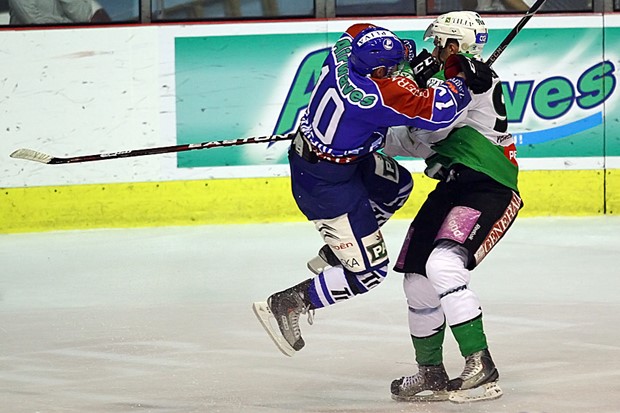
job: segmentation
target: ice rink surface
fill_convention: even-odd
[[[407,325],[407,312],[399,274],[391,272],[386,281],[371,293],[317,312],[314,325],[300,322],[307,347],[290,359],[279,353],[253,315],[251,303],[309,277],[305,264],[323,244],[311,223],[78,231],[0,235],[0,413],[74,413],[312,412],[607,413],[620,413],[620,219],[611,217],[589,218],[518,218],[513,228],[473,274],[472,288],[479,294],[483,305],[490,348],[499,369],[504,396],[496,401],[457,405],[446,402],[431,404],[400,403],[390,400],[389,385],[393,379],[416,370]],[[395,258],[409,222],[395,219],[384,226],[390,257]],[[451,377],[459,374],[463,364],[451,334],[446,333],[445,365]]]

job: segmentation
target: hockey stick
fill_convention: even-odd
[[[13,158],[39,162],[46,164],[57,164],[76,163],[141,156],[212,148],[217,147],[235,146],[253,143],[259,143],[274,142],[292,139],[296,133],[291,133],[284,135],[275,135],[255,137],[239,138],[240,139],[205,142],[194,144],[189,144],[121,151],[99,154],[68,157],[55,157],[44,153],[29,149],[22,148],[15,151],[9,155]],[[542,6],[546,0],[537,0],[527,11],[518,23],[509,33],[486,61],[489,66],[493,64],[522,29],[525,25]]]
[[[33,150],[29,149],[18,149],[9,155],[13,158],[39,162],[46,164],[57,164],[76,163],[141,156],[168,153],[179,152],[220,147],[235,146],[256,143],[267,143],[290,140],[295,136],[295,132],[283,135],[274,135],[254,137],[238,138],[240,139],[214,141],[190,144],[184,144],[173,146],[169,146],[130,150],[98,154],[67,157],[57,157]]]
[[[520,20],[517,24],[509,33],[491,55],[485,63],[489,66],[491,66],[503,52],[507,48],[508,44],[512,41],[523,28],[525,25],[542,6],[546,0],[537,0],[526,12],[524,16]]]

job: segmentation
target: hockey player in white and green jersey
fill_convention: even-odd
[[[479,57],[488,35],[484,22],[476,12],[451,12],[438,17],[428,28],[424,38],[434,40],[435,48],[431,54],[424,50],[410,62],[414,78],[421,87],[436,85],[455,73],[464,73],[472,93],[472,102],[453,129],[431,132],[404,127],[390,129],[384,151],[390,156],[411,156],[424,158],[427,164],[426,174],[439,180],[411,224],[394,269],[405,274],[403,283],[408,305],[409,327],[418,366],[418,373],[394,380],[391,385],[392,398],[402,401],[433,401],[450,400],[456,403],[499,398],[503,393],[497,382],[499,375],[491,356],[483,326],[481,305],[477,296],[469,287],[470,274],[510,228],[523,204],[518,191],[518,169],[514,140],[507,130],[507,122],[501,82],[495,73]],[[459,376],[450,380],[443,364],[443,344],[446,326],[450,328],[465,359],[465,368]]]

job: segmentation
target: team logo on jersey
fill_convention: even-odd
[[[338,85],[341,95],[347,99],[350,102],[364,108],[374,106],[378,98],[377,94],[366,93],[363,89],[359,88],[349,80],[349,70],[350,70],[348,61],[351,50],[351,44],[350,40],[346,38],[341,38],[332,49],[335,62],[335,68],[338,79]]]
[[[375,265],[383,260],[387,259],[387,249],[382,235],[379,229],[378,231],[362,239],[362,243],[368,254],[368,257],[371,265]]]
[[[387,257],[387,251],[385,243],[382,239],[381,241],[375,244],[366,247],[369,254],[371,263],[377,262]]]

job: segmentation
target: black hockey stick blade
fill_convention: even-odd
[[[490,66],[493,64],[522,29],[525,25],[534,15],[542,6],[546,0],[537,0],[526,12],[524,16],[520,19],[516,26],[514,27],[490,56],[485,63]]]
[[[255,143],[267,143],[290,140],[295,136],[295,133],[280,135],[271,135],[255,137],[250,137],[228,140],[213,141],[191,144],[184,144],[172,146],[159,147],[130,150],[98,154],[76,156],[70,157],[57,157],[33,150],[24,148],[16,150],[9,156],[16,159],[20,159],[48,164],[57,164],[78,163],[103,160],[169,153],[179,152],[220,147],[236,146]]]

